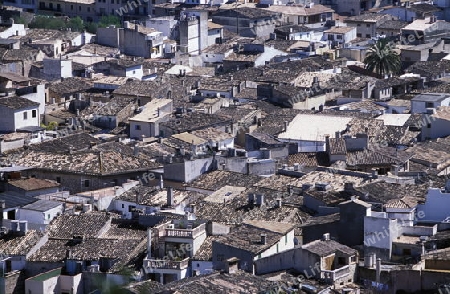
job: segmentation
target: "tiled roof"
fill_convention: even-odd
[[[331,29],[324,31],[324,33],[333,34],[344,34],[351,31],[357,29],[354,27],[332,27]]]
[[[31,191],[43,189],[59,187],[60,186],[57,182],[46,179],[28,178],[26,179],[21,179],[9,181],[8,184],[26,191]]]
[[[28,29],[26,35],[20,38],[22,42],[27,42],[31,39],[32,41],[45,40],[52,40],[59,39],[65,41],[71,41],[77,37],[82,33],[80,32],[62,30],[44,29],[34,28],[32,29]]]
[[[15,110],[25,109],[32,108],[37,108],[39,105],[39,103],[30,100],[22,97],[16,96],[8,96],[6,97],[0,97],[0,106],[2,106]]]
[[[115,151],[105,151],[107,152],[92,150],[69,154],[54,154],[41,152],[31,151],[18,160],[17,164],[45,170],[59,171],[95,175],[108,175],[126,173],[132,171],[143,171],[159,167],[159,164],[153,162],[143,154],[138,157],[125,155]]]
[[[74,151],[86,150],[86,149],[90,148],[91,144],[98,144],[102,141],[84,132],[82,132],[51,140],[46,141],[36,144],[30,146],[32,150],[53,153],[67,153],[71,149]]]
[[[395,29],[399,30],[404,27],[409,23],[404,21],[398,20],[388,20],[379,25],[377,29],[380,30],[384,29],[391,30]]]
[[[197,251],[195,255],[193,256],[192,260],[195,261],[212,261],[212,242],[215,241],[221,237],[219,236],[208,236]],[[195,262],[192,263],[195,264]]]
[[[34,61],[38,55],[38,54],[40,50],[31,48],[26,46],[23,47],[19,49],[11,49],[7,50],[2,59],[3,62],[10,61],[22,61],[26,60],[30,61]]]
[[[302,152],[300,153],[292,154],[288,156],[287,161],[287,165],[291,166],[296,163],[300,164],[302,166],[312,167],[321,166],[328,166],[329,164],[329,160],[328,155],[324,152]]]
[[[30,251],[40,240],[44,235],[43,233],[35,230],[29,230],[24,236],[20,236],[9,234],[0,238],[0,252],[4,255],[27,255]]]
[[[272,246],[282,238],[284,234],[256,227],[252,225],[246,224],[242,224],[232,229],[232,230],[228,235],[222,236],[215,242],[223,244],[246,251],[250,252],[255,255],[256,255]],[[261,234],[266,234],[266,244],[261,244]],[[294,228],[291,226],[292,230]]]
[[[282,192],[287,192],[288,186],[293,184],[293,183],[297,181],[297,179],[295,178],[283,175],[273,175],[269,177],[265,177],[253,185],[253,187],[265,188],[267,189],[274,190]]]
[[[356,188],[356,190],[360,191],[364,194],[366,194],[364,201],[371,202],[385,203],[394,202],[400,200],[409,203],[413,202],[424,201],[427,193],[428,188],[428,184],[410,185],[401,186],[400,184],[388,183],[379,181],[366,184]]]
[[[245,187],[249,187],[257,182],[262,179],[259,176],[243,174],[235,172],[221,170],[217,170],[202,175],[191,183],[190,186],[201,189],[215,191],[226,185],[231,183],[235,186]]]
[[[265,293],[279,288],[275,283],[262,277],[260,277],[244,272],[238,272],[233,274],[221,273],[223,274],[215,273],[208,275],[202,275],[181,280],[162,286],[162,288],[152,285],[151,293],[160,294],[172,293],[183,294],[209,294],[254,293]],[[147,291],[148,287],[142,287]]]
[[[353,167],[364,165],[387,165],[398,164],[399,161],[385,155],[381,152],[374,151],[365,149],[367,150],[351,152],[347,153],[346,164]]]
[[[302,246],[302,249],[306,250],[314,254],[316,254],[322,257],[325,256],[335,253],[337,251],[339,251],[345,254],[350,255],[354,255],[358,252],[356,250],[339,243],[333,240],[327,240],[325,241],[321,240],[317,240],[310,243],[306,244]]]
[[[403,200],[399,199],[400,200],[389,201],[386,205],[385,203],[385,208],[404,208],[408,209],[409,208],[413,208],[410,205]]]
[[[164,122],[159,125],[172,129],[176,133],[180,133],[192,131],[210,127],[219,126],[230,124],[231,120],[223,115],[209,114],[197,112],[193,112],[185,115],[180,118],[174,118],[167,122]]]
[[[238,17],[243,19],[247,18],[250,19],[254,19],[272,17],[276,16],[278,13],[273,12],[262,9],[256,8],[241,7],[243,8],[220,10],[216,13],[213,16],[213,22],[215,19],[215,17],[231,17],[235,18]]]
[[[51,91],[62,96],[81,92],[91,89],[93,87],[93,83],[91,80],[84,78],[70,77],[72,78],[65,78],[62,82],[52,83],[49,88],[49,91]]]
[[[343,154],[347,154],[346,144],[344,139],[342,138],[330,138],[329,140],[330,154],[333,155]]]
[[[434,5],[426,3],[417,3],[419,4],[414,4],[409,6],[407,9],[412,11],[421,13],[425,14],[429,14],[433,12],[437,12],[442,10],[442,9]]]
[[[308,16],[321,15],[319,14],[330,12],[334,12],[334,10],[330,8],[320,4],[315,4],[311,7],[307,7],[302,5],[270,5],[270,7],[265,9],[271,11],[281,13],[289,15]]]
[[[352,16],[345,19],[344,22],[375,22],[379,21],[383,19],[391,18],[391,16],[388,16],[384,14],[367,13],[365,14],[361,14],[356,16]]]
[[[234,138],[234,136],[230,134],[226,133],[215,128],[205,128],[207,129],[197,130],[193,131],[192,134],[207,141],[211,140],[215,142],[216,141],[222,141],[228,139]]]
[[[167,203],[167,190],[161,190],[157,187],[138,186],[131,189],[120,195],[117,199],[134,203],[138,201],[140,205],[153,206],[165,206]],[[187,191],[173,190],[174,204],[179,204],[185,200],[193,201],[198,198],[202,198],[205,196],[198,193],[191,191]]]
[[[53,220],[53,221],[47,228],[48,233],[50,238],[67,239],[72,239],[74,235],[80,235],[86,238],[94,238],[99,237],[103,232],[101,231],[108,228],[108,223],[110,224],[112,217],[111,215],[105,213],[95,212],[85,213],[78,215],[74,215],[64,214]]]

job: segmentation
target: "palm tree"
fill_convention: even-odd
[[[401,67],[401,62],[399,54],[393,50],[392,43],[388,39],[384,38],[376,41],[369,49],[364,60],[365,68],[376,73],[382,78],[385,74],[394,74],[399,72]]]

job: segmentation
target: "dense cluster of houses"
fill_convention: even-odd
[[[283,1],[182,1],[4,0],[0,16],[0,293],[261,293],[450,293],[450,181],[447,175],[450,171],[450,1],[299,0],[294,3]],[[85,22],[97,21],[104,15],[120,15],[123,25],[98,28],[97,33],[29,28],[16,21],[32,18],[34,13],[56,16],[81,17]],[[398,74],[381,76],[367,70],[363,60],[376,40],[387,38],[400,57],[402,68]]]

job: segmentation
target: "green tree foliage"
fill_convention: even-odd
[[[48,131],[52,131],[56,129],[57,129],[58,125],[58,123],[53,121],[51,123],[50,121],[48,125],[46,125],[42,123],[41,122],[41,127],[45,128]]]
[[[57,30],[66,29],[67,25],[64,19],[55,17],[40,16],[36,16],[33,21],[29,24],[29,28],[38,28],[49,29],[53,29]]]
[[[382,78],[385,74],[395,74],[399,72],[401,68],[401,62],[399,54],[393,50],[392,43],[388,39],[384,38],[382,39],[378,39],[376,43],[372,45],[368,51],[364,60],[365,68],[376,73]]]
[[[87,32],[94,34],[96,34],[98,26],[98,24],[93,22],[88,22],[86,23],[85,24],[85,28]]]
[[[85,28],[83,21],[78,15],[77,17],[73,18],[70,19],[67,25],[67,27],[74,31],[80,32],[84,30]]]
[[[109,16],[102,16],[100,20],[99,19],[98,27],[105,28],[103,27],[107,27],[111,25],[115,25],[117,27],[121,27],[121,21],[119,17],[117,16],[111,15],[107,15]]]

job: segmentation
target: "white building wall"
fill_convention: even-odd
[[[265,61],[269,61],[276,56],[284,56],[288,54],[288,53],[282,51],[274,48],[272,47],[266,47],[268,46],[264,47],[264,51],[260,56],[259,55],[255,61],[255,67],[265,65]]]
[[[223,30],[221,29],[212,29],[208,30],[208,42],[207,46],[209,46],[215,44],[216,44],[216,40],[219,38],[223,38]]]
[[[143,75],[143,67],[141,66],[135,66],[137,67],[133,67],[126,70],[126,75],[124,76],[131,78],[136,78],[140,80],[142,79]]]
[[[120,200],[114,200],[114,202],[113,206],[115,210],[120,212],[122,214],[123,218],[130,219],[132,218],[132,212],[129,211],[129,207],[132,206],[136,208],[137,209],[145,209],[146,213],[150,213],[158,211],[156,207],[141,205],[139,205],[135,204],[137,203]]]
[[[395,219],[383,218],[368,216],[364,217],[364,245],[368,247],[373,247],[388,250],[390,253],[392,250],[392,241],[398,237],[402,232],[401,227]]]
[[[80,294],[84,293],[82,288],[80,284],[81,284],[82,280],[82,273],[80,273],[74,276],[61,275],[59,278],[59,283],[60,291],[63,292],[74,294]]]
[[[23,95],[20,96],[23,97],[35,102],[40,103],[39,108],[39,114],[41,115],[45,113],[45,85],[43,84],[39,85],[36,85],[37,90],[36,93],[31,93]]]
[[[58,291],[58,282],[59,276],[55,276],[43,281],[38,281],[31,279],[33,278],[25,280],[25,293],[30,294],[40,294],[57,293]]]
[[[433,102],[433,107],[427,107],[426,105],[427,103],[423,101],[411,101],[411,113],[426,113],[427,110],[425,109],[430,108],[436,108],[440,106],[450,106],[450,97],[449,97],[447,98],[446,98],[440,102]]]
[[[33,126],[40,126],[40,114],[37,107],[35,108],[30,108],[26,110],[20,110],[15,112],[14,115],[15,129],[19,129],[24,127]],[[32,110],[36,110],[36,116],[34,119],[32,116]],[[24,116],[24,112],[27,112],[27,118],[25,121]]]
[[[262,258],[276,254],[280,252],[288,250],[293,249],[295,245],[294,242],[294,238],[295,238],[294,234],[294,230],[293,230],[289,232],[284,236],[275,244],[268,249],[261,253],[261,257],[260,258]],[[259,259],[259,255],[258,257],[257,255],[254,259],[255,260]]]
[[[202,53],[201,55],[203,63],[222,63],[224,58],[226,58],[228,54],[226,55],[222,53]]]
[[[30,223],[41,224],[49,224],[58,214],[62,214],[63,210],[63,206],[61,205],[59,206],[54,208],[43,212],[19,208],[18,213],[16,219],[21,220],[26,220]]]
[[[209,274],[213,272],[213,265],[212,261],[198,261],[192,260],[192,276],[195,276],[195,273],[196,271],[201,275]]]
[[[13,23],[11,27],[7,29],[0,33],[0,38],[5,39],[6,39],[13,36],[24,36],[26,35],[26,31],[24,25],[22,24],[17,24]]]
[[[450,193],[444,193],[441,189],[437,188],[429,188],[426,198],[426,202],[417,206],[417,211],[423,211],[423,216],[422,220],[430,222],[440,222],[446,218],[450,216],[450,212],[448,208],[450,207]]]

